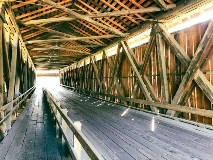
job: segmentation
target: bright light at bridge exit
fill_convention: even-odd
[[[37,76],[36,81],[36,86],[39,87],[54,87],[59,85],[60,83],[59,74],[59,70],[37,70],[36,73]]]

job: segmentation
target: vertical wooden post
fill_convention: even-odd
[[[21,77],[20,79],[21,75],[21,53],[19,49],[17,56],[17,68],[16,72],[15,85],[15,97],[18,97],[19,95],[20,87],[20,83]]]
[[[3,55],[4,67],[4,78],[6,82],[7,86],[9,86],[10,67],[9,60],[9,51],[10,35],[10,31],[3,30],[3,43],[5,52],[3,53],[4,57]]]
[[[17,57],[17,52],[18,38],[18,34],[16,33],[14,33],[14,35],[12,43],[12,54],[11,65],[10,70],[11,68],[10,76],[9,85],[7,101],[8,103],[13,101],[14,95],[15,79],[16,73]],[[11,129],[11,122],[12,118],[11,116],[6,120],[6,124],[7,130]],[[7,110],[7,112],[11,111],[13,106],[13,103],[11,103],[11,105]]]
[[[3,61],[3,24],[1,20],[0,21],[0,109],[3,105],[3,101],[4,83],[3,66],[4,68]],[[4,123],[0,125],[0,141],[4,136],[6,131],[5,130],[5,125]],[[3,119],[4,117],[4,113],[2,110],[0,113],[0,119]],[[2,11],[2,7],[3,7],[1,3],[0,5],[0,14]]]
[[[28,89],[28,59],[27,59],[24,65],[24,91],[27,91]]]
[[[162,95],[163,102],[168,103],[169,101],[169,92],[168,85],[167,76],[166,69],[165,56],[163,51],[162,42],[160,34],[156,34],[156,38],[157,50],[158,61],[159,69],[160,77],[161,81]]]

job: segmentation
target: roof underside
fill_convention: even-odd
[[[126,38],[144,25],[151,24],[157,20],[165,21],[174,17],[167,17],[163,16],[176,9],[179,4],[183,4],[186,0],[51,0],[23,0],[11,3],[21,33],[34,64],[37,69],[50,69],[61,68],[71,64],[89,55],[101,50],[105,47],[122,38]]]

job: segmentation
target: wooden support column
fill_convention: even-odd
[[[89,69],[88,75],[89,81],[89,87],[88,85],[89,91],[95,90],[94,89],[94,82],[93,84],[94,80],[94,74],[93,76],[94,69],[93,68],[91,59],[90,58]]]
[[[10,32],[8,29],[6,32],[6,29],[3,29],[3,40],[2,38],[3,44],[2,43],[3,49],[3,55],[4,69],[3,67],[4,71],[3,69],[4,75],[4,79],[6,83],[7,86],[9,86],[9,81],[10,71],[9,56],[9,50],[10,36]],[[5,17],[5,9],[3,6],[2,10],[3,9],[1,12],[2,16]]]
[[[36,82],[36,78],[35,69],[33,69],[33,74],[32,85],[35,86]]]
[[[27,59],[24,65],[24,91],[27,91],[28,89],[28,59]]]
[[[34,75],[34,71],[32,67],[31,68],[31,84],[30,88],[34,86],[34,77],[35,79]]]
[[[16,33],[14,33],[14,35],[12,43],[12,54],[11,65],[10,70],[11,70],[10,74],[9,87],[8,92],[7,103],[12,102],[14,97],[15,80],[16,74],[17,57],[17,52],[18,38],[18,34]],[[7,130],[11,129],[11,122],[12,118],[11,116],[6,120],[6,124]],[[11,103],[11,105],[7,110],[7,112],[11,111],[13,106],[13,103]]]
[[[81,73],[80,77],[81,83],[81,88],[84,89],[85,87],[84,81],[85,79],[85,67],[83,65],[81,68]],[[70,78],[70,69],[69,71],[69,80]]]
[[[10,38],[10,34],[9,30],[7,33],[4,29],[3,34],[4,38],[3,39],[3,44],[4,48],[3,46],[4,51],[3,53],[4,69],[4,78],[7,86],[9,86],[9,82],[10,76],[9,78],[10,74],[10,70],[9,55],[9,48]]]
[[[28,82],[28,88],[31,88],[32,86],[32,68],[30,68],[32,67],[28,68],[28,77],[29,75]]]
[[[20,48],[18,48],[17,59],[16,73],[15,80],[15,93],[14,98],[18,97],[20,94],[20,90],[21,76],[21,57],[22,59],[21,54]],[[14,116],[12,117],[15,118],[16,118],[17,114],[17,111],[19,107],[16,109]]]
[[[82,82],[83,84],[83,89],[87,89],[87,70],[86,61],[84,59],[84,66],[83,64],[84,72],[84,78]]]
[[[1,19],[0,20],[0,108],[2,108],[4,99],[3,100],[4,88],[4,75],[3,70],[4,66],[3,61],[4,63],[3,58],[3,37],[4,39],[3,34],[3,23]],[[4,123],[0,125],[0,140],[5,136],[6,132],[5,123]],[[3,119],[4,117],[4,113],[2,110],[0,113],[0,119]],[[0,5],[0,14],[2,11],[2,7],[3,7],[1,3]]]
[[[16,71],[15,86],[15,97],[18,97],[19,96],[20,88],[21,74],[21,52],[19,49],[17,56],[17,62]]]
[[[166,68],[165,57],[162,44],[162,40],[161,35],[157,33],[156,36],[157,53],[158,58],[158,62],[160,77],[161,81],[162,97],[163,102],[168,103],[169,101],[169,93],[167,77]]]
[[[143,80],[141,75],[139,71],[139,67],[140,68],[138,64],[135,59],[135,58],[132,57],[133,55],[132,51],[128,46],[126,42],[121,41],[122,47],[124,50],[124,52],[128,58],[128,60],[136,76],[137,80],[137,82],[139,86],[143,92],[143,93],[145,96],[147,100],[152,101],[153,101],[153,99],[146,85]],[[158,109],[156,107],[152,107],[151,105],[151,110],[154,112],[158,113]],[[154,94],[153,92],[152,94]]]

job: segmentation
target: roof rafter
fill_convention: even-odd
[[[30,1],[22,2],[21,2],[17,4],[12,6],[12,9],[15,9],[23,6],[37,2],[37,0],[28,0]],[[1,1],[2,1],[3,0],[1,0]],[[14,1],[15,1],[16,0],[14,0]]]
[[[28,12],[24,14],[17,16],[16,17],[17,20],[22,19],[25,21],[26,21],[37,18],[38,17],[45,15],[48,13],[50,13],[58,10],[56,9],[50,9],[53,7],[48,6],[46,7],[44,7],[40,9],[30,12]],[[70,0],[66,0],[66,1],[59,2],[59,4],[63,4],[64,6],[68,6],[70,5],[69,1],[70,3]]]

